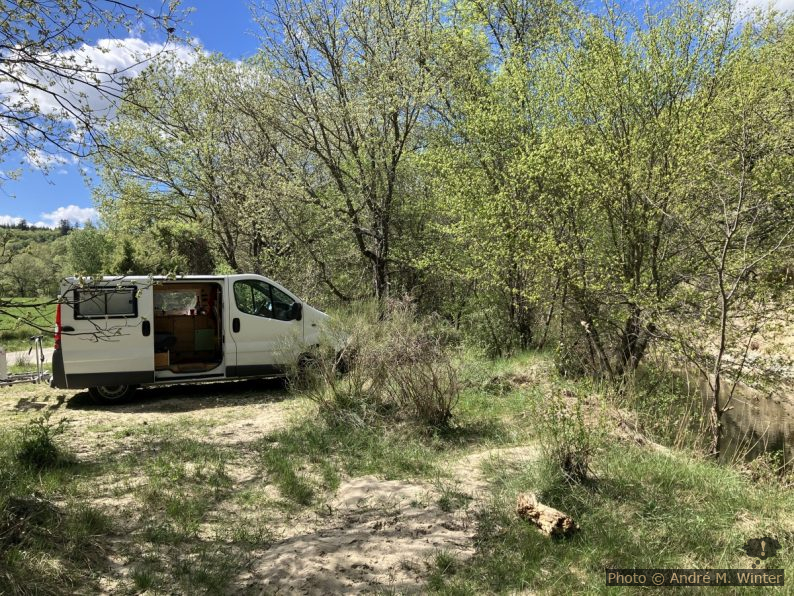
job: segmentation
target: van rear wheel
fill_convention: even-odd
[[[136,387],[131,385],[118,385],[114,386],[101,386],[89,388],[89,393],[94,401],[100,404],[115,404],[122,403],[130,398],[134,392]]]

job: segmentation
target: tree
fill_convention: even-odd
[[[67,219],[61,219],[58,225],[58,229],[61,236],[66,236],[72,230],[72,226],[71,222]]]
[[[50,155],[61,160],[64,153],[80,157],[91,153],[100,142],[108,110],[122,100],[122,91],[133,66],[122,69],[101,68],[87,50],[86,42],[94,35],[105,33],[112,38],[114,31],[128,31],[150,26],[171,38],[179,21],[177,0],[162,3],[160,12],[154,13],[137,4],[114,0],[49,0],[41,2],[0,1],[3,16],[0,20],[0,158],[5,158],[10,152],[19,151],[45,169]],[[18,319],[19,308],[6,300],[0,299],[0,313]],[[107,51],[112,41],[107,40],[95,50],[100,54]],[[140,65],[152,57],[143,55],[134,58]],[[97,104],[103,104],[106,110],[97,110]],[[165,49],[167,41],[159,49]]]
[[[780,262],[790,262],[794,254],[794,209],[789,192],[794,184],[794,70],[794,20],[780,17],[745,25],[737,40],[737,47],[724,66],[721,91],[715,98],[707,125],[692,139],[692,172],[679,182],[686,200],[670,206],[667,215],[676,227],[676,233],[698,257],[698,269],[685,280],[676,296],[676,315],[700,323],[691,329],[670,325],[687,360],[700,370],[710,389],[711,455],[722,454],[722,419],[731,404],[740,381],[759,386],[775,379],[775,363],[752,347],[762,331],[769,342],[790,298],[790,291],[774,271]]]
[[[691,174],[691,140],[707,122],[723,63],[731,49],[728,41],[733,25],[729,4],[720,1],[709,3],[678,2],[657,14],[646,13],[641,21],[609,4],[604,15],[589,17],[569,48],[560,55],[561,96],[554,122],[559,165],[570,182],[567,193],[559,197],[565,216],[559,262],[563,263],[563,308],[573,324],[568,326],[566,343],[584,345],[582,357],[593,371],[618,380],[635,370],[658,332],[659,319],[668,308],[667,298],[695,266],[689,246],[680,240],[666,211],[672,205],[687,198],[679,192],[677,181]]]
[[[268,151],[261,153],[250,122],[235,109],[232,99],[240,87],[239,80],[256,75],[248,64],[237,65],[218,56],[206,56],[189,65],[167,60],[155,62],[128,87],[126,104],[120,109],[117,121],[110,126],[106,143],[96,157],[101,183],[95,193],[108,224],[126,233],[143,234],[158,222],[193,223],[207,230],[212,247],[234,271],[259,270],[268,248],[277,254],[284,246],[283,237],[272,224],[258,228],[256,220],[270,202],[262,199],[269,187],[263,164],[272,159]]]
[[[545,342],[545,333],[534,334],[541,305],[553,304],[559,284],[550,253],[556,252],[547,217],[560,200],[559,183],[548,144],[549,112],[554,103],[553,69],[557,54],[578,20],[576,8],[565,2],[531,2],[520,0],[505,2],[464,2],[459,5],[460,15],[444,36],[444,71],[449,74],[444,93],[434,107],[440,116],[428,137],[432,140],[422,158],[438,211],[433,242],[444,247],[429,247],[422,262],[438,276],[454,277],[463,288],[458,305],[448,305],[467,315],[463,325],[478,332],[493,353]]]
[[[395,3],[382,0],[317,1],[278,0],[269,8],[262,4],[261,19],[265,29],[261,63],[267,70],[267,86],[261,90],[272,107],[263,113],[254,106],[244,111],[260,123],[260,133],[270,141],[275,155],[274,165],[281,171],[288,201],[279,205],[285,219],[290,219],[295,239],[307,243],[320,235],[310,226],[327,227],[329,223],[345,234],[369,272],[371,294],[383,301],[390,293],[395,226],[405,199],[407,156],[416,149],[418,124],[427,111],[429,100],[438,87],[438,74],[433,67],[435,34],[441,27],[438,5],[434,1],[417,0]],[[309,216],[301,221],[290,217],[290,209]],[[310,252],[323,270],[324,265],[314,250]],[[347,293],[330,283],[340,297]]]
[[[8,284],[7,290],[10,294],[23,297],[36,296],[42,280],[46,280],[47,273],[45,269],[45,263],[28,252],[24,252],[14,256],[3,268],[2,273],[4,284]]]
[[[126,31],[149,25],[170,37],[174,33],[178,18],[176,1],[163,4],[159,12],[153,13],[138,5],[114,0],[51,0],[46,2],[3,2],[0,28],[0,156],[15,150],[34,156],[52,153],[86,154],[101,133],[101,124],[105,114],[96,111],[96,102],[113,105],[121,100],[124,82],[130,69],[104,69],[92,60],[84,45],[91,35],[118,30]],[[139,61],[149,60],[149,56],[138,56]]]
[[[110,272],[107,270],[112,252],[112,243],[105,233],[88,222],[82,229],[73,231],[67,238],[68,265],[70,269],[70,274],[77,275],[97,275]]]
[[[177,273],[212,274],[216,272],[217,267],[206,231],[196,224],[163,221],[156,224],[151,228],[135,235],[133,241],[136,248],[136,264],[139,273]]]
[[[109,268],[114,274],[125,275],[139,273],[136,261],[135,250],[131,238],[125,237],[118,242],[116,250],[112,256],[111,263]]]

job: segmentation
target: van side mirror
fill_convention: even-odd
[[[302,303],[296,302],[292,304],[290,311],[290,320],[295,320],[299,321],[302,317]]]

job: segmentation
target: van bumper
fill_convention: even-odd
[[[51,376],[50,386],[54,388],[67,389],[68,387],[66,380],[64,367],[63,354],[61,349],[57,349],[53,352],[52,363],[52,378]]]

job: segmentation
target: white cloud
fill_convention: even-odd
[[[8,215],[0,215],[0,225],[7,226],[12,226],[16,225],[20,222],[22,218],[12,216]]]
[[[47,171],[56,166],[60,166],[77,163],[77,157],[72,155],[52,153],[33,148],[24,157],[24,161],[33,168],[36,169]]]
[[[48,213],[41,213],[42,222],[37,222],[47,227],[56,227],[62,219],[82,224],[87,220],[96,220],[98,215],[94,208],[86,208],[73,205],[69,205],[65,207],[60,207],[53,211]]]
[[[62,66],[65,72],[75,72],[71,80],[58,78],[24,63],[14,69],[14,74],[23,84],[7,81],[0,83],[0,95],[5,98],[7,105],[18,103],[27,106],[37,106],[43,114],[72,120],[72,116],[64,109],[64,104],[99,117],[111,117],[126,79],[134,78],[144,70],[152,58],[162,55],[167,55],[178,61],[188,63],[195,60],[195,51],[186,45],[167,45],[147,42],[135,36],[123,39],[100,39],[93,45],[84,44],[78,48],[53,55],[43,55],[42,59]],[[51,91],[49,92],[34,88],[35,84]]]
[[[740,0],[737,7],[739,11],[743,13],[750,10],[760,9],[762,10],[773,9],[782,12],[794,11],[794,0]]]
[[[85,132],[81,117],[90,116],[93,126],[100,126],[103,120],[113,118],[126,81],[139,75],[155,59],[167,57],[179,63],[190,64],[196,60],[198,51],[185,44],[167,44],[148,42],[133,36],[122,39],[101,39],[92,45],[83,44],[78,48],[54,54],[42,54],[39,58],[45,63],[59,65],[55,70],[65,73],[66,77],[53,76],[52,70],[43,71],[31,65],[25,60],[14,63],[14,49],[4,50],[4,60],[17,82],[10,81],[11,76],[0,79],[0,102],[18,112],[38,112],[66,124],[64,141],[80,146]],[[33,149],[23,159],[34,169],[44,170],[74,162],[73,157],[47,153]],[[2,134],[23,133],[7,123]],[[0,141],[7,140],[0,135]]]
[[[97,211],[93,208],[80,207],[76,205],[69,205],[65,207],[60,207],[50,212],[40,213],[41,219],[29,225],[42,228],[54,228],[58,226],[61,220],[67,220],[73,223],[81,225],[88,220],[96,221],[98,217]],[[24,219],[20,217],[8,215],[0,215],[0,225],[7,226],[15,226]]]

